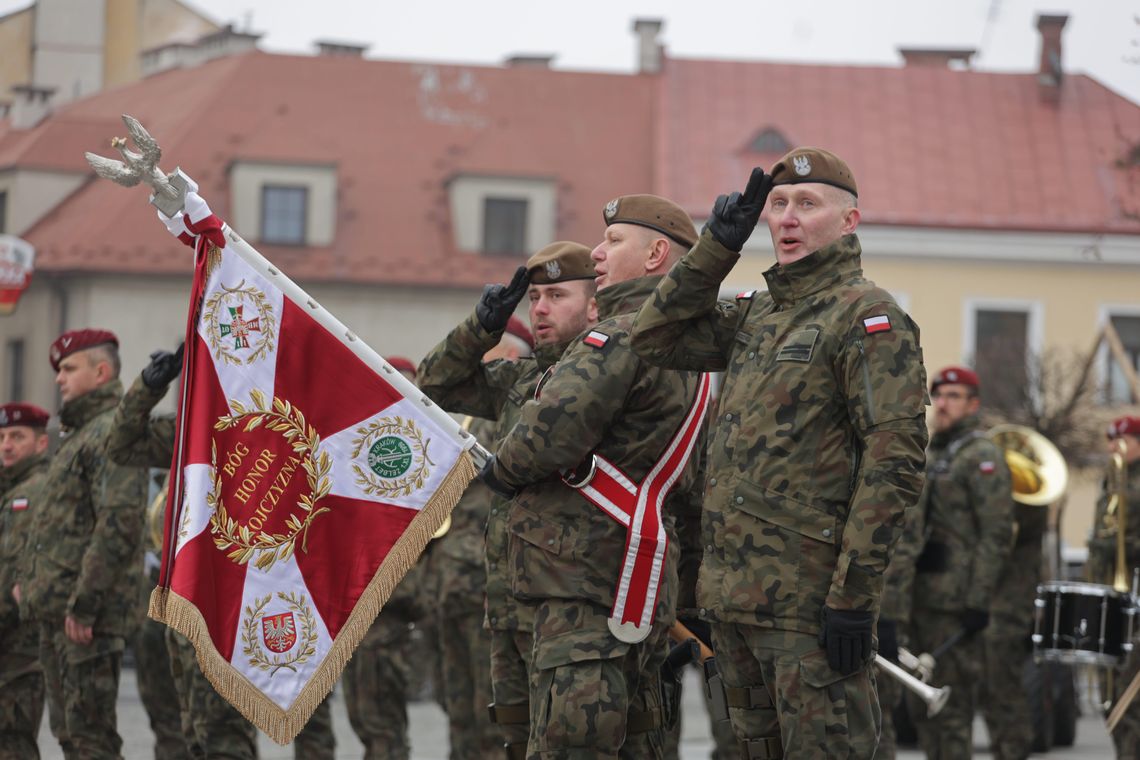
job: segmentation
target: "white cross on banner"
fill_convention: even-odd
[[[187,334],[180,407],[160,583],[151,596],[150,614],[191,639],[207,677],[222,696],[279,744],[291,741],[335,683],[344,665],[397,584],[452,509],[476,471],[470,450],[476,441],[381,358],[212,214],[191,186],[184,213],[163,220],[174,234],[196,247],[196,267]]]

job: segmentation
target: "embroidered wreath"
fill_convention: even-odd
[[[258,617],[271,600],[272,594],[268,594],[253,605],[245,608],[246,617],[242,632],[243,653],[249,657],[249,664],[263,671],[270,671],[271,677],[283,668],[296,672],[296,665],[304,662],[315,654],[318,638],[316,621],[311,608],[306,602],[305,595],[277,591],[277,597],[288,604],[290,610],[296,613],[299,619],[297,638],[298,645],[296,654],[278,656],[268,654],[261,645],[257,625]]]
[[[393,478],[382,478],[373,472],[367,471],[354,461],[352,468],[356,475],[356,482],[366,494],[390,498],[409,495],[414,491],[422,488],[435,463],[429,457],[428,450],[431,440],[424,435],[411,419],[405,421],[401,416],[385,420],[378,420],[357,429],[358,438],[353,439],[352,459],[356,460],[363,451],[369,448],[382,437],[388,435],[397,436],[410,442],[411,459],[420,463],[401,476]]]
[[[206,300],[202,319],[208,327],[207,332],[211,349],[216,359],[232,365],[251,364],[273,351],[276,322],[272,307],[264,293],[252,286],[245,286],[244,278],[235,287],[228,287],[224,284]],[[235,295],[241,297],[248,297],[253,303],[258,313],[260,338],[252,345],[253,351],[244,360],[231,350],[226,348],[223,337],[220,332],[219,311],[226,303],[226,297]]]
[[[317,502],[331,491],[331,460],[327,452],[316,453],[321,441],[314,428],[308,425],[302,413],[289,402],[274,397],[271,408],[266,405],[265,395],[256,388],[248,393],[253,407],[248,409],[236,400],[229,401],[233,415],[219,417],[214,427],[221,432],[244,423],[244,432],[250,432],[263,424],[267,430],[279,433],[292,444],[292,451],[302,456],[301,467],[306,471],[309,493],[301,496],[297,503],[303,514],[303,519],[292,513],[285,522],[288,533],[271,533],[253,530],[229,516],[221,496],[221,478],[217,460],[216,443],[212,443],[211,464],[214,473],[212,487],[205,498],[211,510],[210,525],[216,547],[238,564],[245,564],[255,557],[254,567],[267,571],[279,560],[285,560],[294,554],[296,539],[301,536],[301,551],[307,551],[307,534],[313,520],[319,515],[329,511],[327,507],[316,509]]]

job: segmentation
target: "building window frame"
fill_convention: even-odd
[[[962,361],[978,371],[977,342],[977,331],[978,313],[983,311],[1019,313],[1026,315],[1026,328],[1024,370],[1026,378],[1032,377],[1031,360],[1035,357],[1041,357],[1044,346],[1044,322],[1045,310],[1044,303],[1036,300],[1021,299],[982,298],[973,297],[963,300],[963,342]],[[1036,399],[1039,389],[1031,386],[1027,389],[1032,398]],[[982,392],[983,400],[988,395],[983,387]]]
[[[310,202],[310,188],[303,184],[272,182],[263,182],[260,189],[259,224],[259,240],[268,245],[307,246],[308,234],[308,218]],[[291,195],[300,199],[300,210],[290,213],[290,218],[299,221],[299,229],[295,230],[295,234],[280,234],[275,230],[271,230],[270,212],[278,209],[271,209],[270,197],[277,193]]]
[[[26,381],[26,341],[22,338],[13,338],[8,340],[5,346],[5,361],[7,368],[7,390],[6,399],[10,402],[19,402],[25,400]]]
[[[0,189],[0,234],[7,234],[8,217],[9,195],[7,188],[4,189]]]
[[[1115,362],[1115,358],[1111,353],[1105,340],[1101,340],[1097,348],[1097,354],[1095,358],[1095,365],[1100,391],[1097,395],[1100,402],[1106,406],[1130,405],[1140,403],[1140,399],[1132,399],[1125,401],[1115,400],[1110,395],[1110,362]],[[1112,304],[1102,304],[1098,309],[1098,313],[1095,334],[1099,334],[1102,326],[1108,323],[1112,317],[1131,317],[1140,318],[1140,306],[1133,304],[1114,303]],[[1136,369],[1140,374],[1140,365]]]
[[[514,255],[527,253],[526,245],[530,199],[526,197],[501,195],[485,195],[482,199],[482,239],[481,252],[490,255]],[[517,214],[521,207],[521,219],[510,219],[511,224],[521,222],[519,227],[505,232],[498,229],[492,223],[492,216],[497,213],[504,214],[503,222],[509,221],[504,216]],[[507,237],[516,242],[506,242]]]
[[[528,255],[557,240],[558,218],[557,199],[558,187],[555,178],[495,175],[458,174],[447,181],[452,229],[457,250],[479,255],[497,256],[502,255]],[[523,248],[518,251],[486,251],[488,237],[486,227],[486,202],[490,199],[527,201]]]

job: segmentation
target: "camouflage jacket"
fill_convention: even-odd
[[[175,437],[175,419],[173,415],[151,416],[150,412],[166,394],[167,386],[155,391],[144,384],[140,375],[120,401],[116,409],[107,442],[106,451],[112,462],[125,466],[169,468],[172,460]]]
[[[22,570],[28,562],[27,545],[36,520],[45,510],[44,494],[47,486],[46,475],[49,461],[46,455],[31,455],[10,468],[0,468],[0,632],[10,631],[19,619],[18,606],[11,593],[12,587],[21,581]]]
[[[997,582],[1012,545],[1013,507],[1011,479],[1001,448],[983,435],[976,417],[969,417],[946,431],[933,435],[927,457],[927,477],[920,504],[925,523],[923,546],[916,560],[912,606],[953,612],[970,608],[988,610],[997,590]]]
[[[1106,517],[1111,495],[1108,491],[1109,486],[1107,480],[1102,483],[1101,492],[1096,505],[1096,515],[1091,538],[1089,542],[1088,573],[1089,580],[1096,583],[1111,584],[1115,574],[1117,546],[1114,517]],[[1131,587],[1133,570],[1140,567],[1140,461],[1128,467],[1125,491],[1125,547],[1128,582]]]
[[[672,270],[642,307],[634,323],[633,348],[648,361],[663,366],[725,372],[708,455],[703,530],[706,548],[698,586],[698,601],[709,619],[817,633],[823,605],[877,612],[886,568],[902,527],[904,510],[920,495],[927,432],[923,415],[927,399],[918,328],[885,291],[862,277],[859,240],[850,234],[798,261],[766,270],[768,293],[744,293],[732,301],[717,301],[720,284],[739,258],[707,233]]]
[[[26,584],[21,585],[32,616],[41,621],[61,621],[68,613],[83,625],[93,625],[96,634],[125,635],[138,599],[138,585],[142,579],[143,526],[146,503],[146,475],[143,469],[115,465],[106,457],[105,444],[123,387],[117,378],[63,405],[60,415],[66,434],[49,466],[43,509],[39,514],[29,541],[33,564]]]
[[[630,350],[629,332],[636,310],[661,278],[647,277],[613,284],[596,294],[600,321],[588,334],[574,341],[540,387],[539,397],[524,406],[518,423],[502,442],[496,454],[495,474],[502,482],[521,490],[509,507],[509,555],[512,593],[526,602],[554,598],[584,600],[606,608],[613,607],[628,533],[625,528],[560,480],[560,472],[578,467],[593,453],[606,458],[635,483],[641,483],[660,459],[692,406],[700,377],[699,373],[667,371],[646,363]],[[664,503],[663,518],[670,542],[654,621],[669,624],[676,606],[678,545],[674,525],[680,502],[696,479],[699,457],[691,457]],[[586,342],[590,335],[606,336],[605,341]]]
[[[1032,632],[1034,617],[1036,587],[1042,580],[1043,541],[1048,525],[1049,508],[1040,506],[1031,506],[1014,502],[1012,506],[1015,526],[1013,545],[1002,567],[989,608],[991,619],[985,635],[1027,636]]]
[[[523,404],[532,397],[539,378],[561,355],[567,344],[539,347],[534,356],[512,361],[498,360],[483,364],[482,356],[499,342],[503,332],[487,333],[472,314],[426,356],[417,370],[417,384],[424,393],[449,412],[467,414],[496,421],[487,441],[480,437],[481,444],[493,451],[499,439],[514,427]],[[511,594],[507,576],[507,500],[492,495],[486,517],[484,540],[486,578],[486,623],[493,630],[530,630],[532,623],[527,608],[519,606]]]

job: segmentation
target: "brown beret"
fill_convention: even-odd
[[[573,280],[592,279],[596,276],[590,249],[578,243],[563,241],[559,241],[547,245],[532,256],[525,264],[532,284],[550,284]]]
[[[35,428],[45,428],[50,418],[49,412],[35,405],[24,403],[11,403],[0,406],[0,428],[23,426]]]
[[[826,150],[812,147],[800,147],[789,152],[774,165],[771,172],[773,186],[803,183],[819,183],[828,184],[846,190],[858,197],[856,181],[848,165],[836,155]]]
[[[65,332],[51,344],[49,355],[52,368],[59,372],[59,362],[64,358],[78,351],[109,344],[118,347],[119,343],[115,334],[107,330],[95,329],[82,329]]]
[[[699,236],[691,218],[674,202],[658,196],[647,194],[635,194],[618,197],[610,201],[604,208],[604,217],[606,224],[626,223],[646,227],[662,233],[688,248],[694,247]]]

